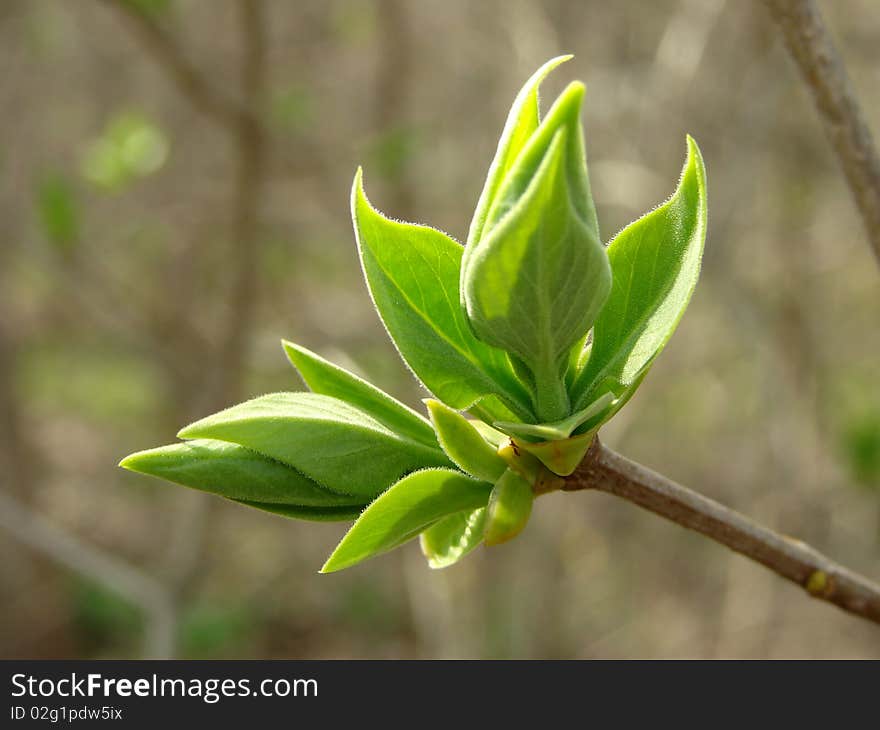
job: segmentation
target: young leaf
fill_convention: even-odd
[[[611,288],[611,276],[605,249],[599,239],[589,191],[583,154],[579,116],[584,86],[575,83],[564,92],[508,174],[489,215],[481,240],[466,251],[462,264],[461,287],[466,313],[476,335],[484,342],[507,351],[533,373],[536,412],[540,421],[556,421],[571,413],[563,378],[570,350],[588,332]]]
[[[331,555],[321,570],[322,573],[334,572],[354,565],[366,559],[388,551],[413,538],[440,519],[461,511],[485,506],[492,488],[491,484],[475,480],[459,472],[445,469],[427,469],[409,475],[394,485],[373,502],[361,515]]]
[[[555,139],[561,130],[565,131],[566,141],[564,159],[564,174],[571,197],[570,203],[586,227],[599,238],[598,224],[586,164],[586,158],[581,121],[581,109],[586,87],[580,82],[571,82],[558,97],[537,129],[524,146],[502,182],[488,214],[483,236],[488,235],[489,230],[500,222],[517,204],[531,186]]]
[[[120,466],[129,470],[161,478],[198,490],[213,493],[228,499],[315,508],[364,506],[366,499],[331,492],[290,467],[235,444],[204,439],[174,444],[132,454],[121,461]]]
[[[613,274],[613,285],[609,297],[596,322],[589,359],[572,386],[571,399],[576,410],[594,400],[595,394],[612,386],[620,392],[645,373],[645,368],[666,344],[685,310],[697,281],[705,236],[707,215],[706,176],[702,157],[694,140],[687,136],[688,154],[677,190],[667,202],[623,229],[609,245],[608,254]]]
[[[501,399],[495,395],[487,395],[476,401],[466,412],[482,422],[490,423],[496,420],[508,420],[515,421],[520,417],[504,405]]]
[[[361,378],[326,360],[302,346],[283,340],[282,344],[288,357],[311,391],[343,400],[363,410],[393,431],[411,438],[433,448],[437,448],[438,442],[429,422],[416,412]]]
[[[421,549],[431,568],[438,569],[447,567],[457,562],[482,542],[487,508],[483,507],[475,510],[465,510],[441,519],[420,534]]]
[[[581,462],[586,454],[595,435],[595,430],[565,439],[552,441],[543,441],[534,443],[516,439],[516,445],[519,450],[535,457],[548,469],[554,474],[562,477],[570,475]]]
[[[507,435],[495,429],[483,421],[474,419],[475,420],[468,419],[470,424],[474,427],[483,438],[485,440],[497,449],[509,440]]]
[[[451,466],[440,449],[433,449],[393,432],[366,413],[340,400],[324,395],[300,392],[270,394],[237,405],[201,420],[185,428],[177,435],[181,438],[206,438],[233,442],[291,466],[325,487],[346,494],[370,497],[376,496],[402,476],[414,470],[430,466]]]
[[[539,107],[538,92],[541,83],[551,71],[564,62],[571,59],[572,55],[563,55],[549,60],[532,75],[517,95],[510,110],[492,162],[471,223],[467,243],[468,247],[480,240],[486,219],[500,185],[525,144],[539,125]]]
[[[345,521],[355,520],[362,512],[364,506],[338,507],[313,507],[294,505],[286,505],[246,500],[233,500],[241,504],[292,519],[306,520],[318,522]]]
[[[487,545],[496,545],[511,539],[522,531],[530,516],[534,497],[531,484],[512,469],[508,469],[497,482],[491,493],[487,510],[484,540]]]
[[[428,227],[392,221],[373,209],[363,191],[361,171],[357,170],[352,191],[352,214],[364,274],[376,308],[401,356],[429,391],[453,408],[466,409],[487,394],[497,394],[518,417],[532,421],[528,393],[513,373],[506,354],[481,342],[473,336],[460,306],[459,281],[462,247],[443,233]]]
[[[492,447],[472,424],[458,412],[433,399],[425,399],[426,404],[441,446],[451,460],[465,472],[478,479],[489,482],[495,482],[506,469],[506,462],[498,456],[497,449]]]
[[[548,441],[553,441],[566,439],[584,424],[591,423],[601,415],[612,407],[615,402],[615,397],[613,393],[605,393],[583,409],[564,419],[555,423],[539,424],[522,424],[514,422],[495,422],[494,425],[498,430],[515,437],[533,438]]]

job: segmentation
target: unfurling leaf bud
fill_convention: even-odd
[[[605,249],[600,240],[588,179],[580,117],[584,86],[576,82],[566,87],[545,118],[525,140],[497,186],[487,210],[479,239],[468,244],[462,261],[461,288],[463,305],[475,335],[485,342],[506,351],[530,371],[537,415],[543,421],[558,421],[570,414],[570,404],[562,381],[571,350],[589,331],[608,295],[612,278]],[[515,106],[511,114],[526,114]]]
[[[495,485],[491,493],[487,508],[484,541],[487,545],[496,545],[514,538],[525,526],[530,516],[534,497],[532,486],[523,476],[511,469],[507,469]]]

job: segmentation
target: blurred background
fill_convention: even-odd
[[[546,82],[545,100],[575,77],[588,83],[584,124],[594,193],[605,239],[673,192],[684,156],[686,132],[699,140],[709,170],[710,222],[703,277],[682,325],[637,395],[602,434],[610,446],[787,534],[804,539],[857,571],[880,578],[880,279],[857,214],[807,94],[762,4],[727,0],[622,1],[238,0],[3,0],[0,11],[0,221],[0,653],[1,657],[376,658],[880,657],[878,628],[816,601],[742,557],[606,494],[554,494],[541,499],[525,535],[506,546],[478,551],[446,572],[428,570],[415,544],[341,574],[316,574],[347,525],[294,522],[119,470],[117,460],[130,452],[170,442],[181,425],[247,397],[301,386],[278,344],[287,337],[359,372],[413,405],[424,395],[396,357],[362,283],[347,206],[351,177],[361,163],[372,202],[392,217],[427,222],[462,240],[509,106],[522,82],[547,58],[568,51],[577,55]],[[874,0],[821,3],[875,134],[880,128],[880,15]]]

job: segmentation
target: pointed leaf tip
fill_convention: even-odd
[[[117,466],[130,471],[137,472],[139,471],[137,467],[138,461],[138,457],[145,452],[136,452],[128,455],[118,462]]]
[[[540,124],[540,112],[538,102],[538,93],[541,83],[556,67],[573,58],[573,54],[565,54],[551,59],[542,65],[524,84],[515,98],[507,118],[469,229],[467,241],[468,246],[477,243],[482,237],[488,216],[503,180],[532,134]]]
[[[206,438],[235,443],[290,466],[331,490],[368,497],[377,496],[403,474],[428,466],[443,467],[451,464],[436,444],[430,446],[390,429],[363,409],[337,398],[317,393],[295,392],[270,394],[244,402],[196,422],[181,431],[181,438]],[[368,450],[371,458],[362,457]]]
[[[561,369],[571,348],[586,335],[598,315],[611,287],[611,273],[606,251],[597,233],[583,151],[579,114],[585,86],[575,81],[562,93],[541,125],[532,135],[503,181],[487,217],[481,240],[465,249],[461,277],[462,303],[474,333],[487,344],[509,352],[528,368],[534,387],[534,404],[540,421],[559,421],[571,413],[570,404],[559,383]]]
[[[486,506],[492,489],[491,484],[475,480],[459,472],[446,469],[427,469],[408,475],[387,490],[364,511],[321,568],[321,573],[329,573],[349,567],[402,545],[441,519],[464,510],[473,510]]]
[[[305,519],[317,517],[325,519],[329,516],[320,514],[330,510],[333,519],[344,518],[353,511],[357,512],[370,500],[365,497],[354,497],[327,490],[297,471],[248,449],[231,443],[204,439],[182,442],[132,454],[123,461],[129,470],[161,479],[261,508],[303,510],[309,513]]]
[[[375,307],[388,333],[403,359],[428,390],[453,407],[466,409],[485,396],[496,395],[521,419],[532,417],[527,391],[514,374],[504,353],[481,342],[474,336],[460,307],[459,277],[463,250],[461,245],[442,232],[426,226],[394,221],[373,208],[356,177],[352,197],[353,222],[363,271]]]
[[[431,420],[439,442],[446,454],[458,467],[475,478],[489,482],[494,482],[502,475],[506,468],[506,463],[499,457],[495,448],[486,441],[480,433],[462,414],[434,399],[426,399],[425,403],[429,411]]]
[[[351,372],[323,358],[305,347],[283,340],[286,356],[312,392],[337,398],[361,409],[396,433],[407,436],[433,449],[439,449],[435,435],[428,420],[388,394]]]
[[[628,399],[672,334],[685,310],[698,280],[705,239],[708,209],[706,175],[703,159],[696,141],[687,134],[687,156],[675,191],[664,203],[627,226],[614,237],[607,250],[613,275],[611,292],[595,324],[589,359],[571,386],[570,392],[574,408],[581,408],[609,388],[622,395],[609,417],[613,415]]]

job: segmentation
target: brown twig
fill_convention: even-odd
[[[880,586],[840,565],[804,543],[777,533],[724,506],[616,453],[602,444],[597,437],[579,468],[567,479],[561,489],[568,491],[594,489],[615,495],[689,529],[694,530],[765,566],[783,578],[802,587],[812,596],[833,604],[849,612],[880,624]]]
[[[811,93],[827,136],[841,165],[861,216],[874,254],[880,264],[880,158],[854,92],[849,82],[843,62],[813,0],[765,0],[768,9],[779,27],[788,49]]]

